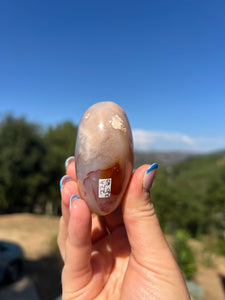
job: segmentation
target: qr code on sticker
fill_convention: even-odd
[[[108,179],[99,179],[99,190],[98,188],[99,194],[99,198],[107,198],[111,196],[111,185],[112,179],[110,178],[106,178]]]

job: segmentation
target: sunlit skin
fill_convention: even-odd
[[[105,225],[98,216],[91,213],[85,202],[81,199],[74,199],[69,210],[69,199],[72,194],[79,195],[76,179],[74,160],[71,160],[67,167],[66,173],[73,178],[65,180],[61,187],[62,209],[62,216],[59,223],[58,244],[64,264],[62,272],[62,299],[80,299],[84,300],[99,299],[121,299],[136,300],[151,299],[157,300],[161,299],[172,300],[191,300],[181,272],[164,237],[152,204],[149,191],[143,189],[143,178],[150,165],[144,165],[137,169],[132,176],[126,193],[119,208],[111,214],[104,217]],[[151,186],[157,171],[155,168],[149,175],[149,186]]]

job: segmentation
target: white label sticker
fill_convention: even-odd
[[[110,178],[106,178],[108,179],[99,179],[99,188],[98,190],[99,194],[99,198],[109,198],[111,195],[111,185],[112,179]]]

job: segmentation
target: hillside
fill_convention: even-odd
[[[172,176],[177,185],[181,186],[185,189],[195,190],[198,194],[200,198],[204,195],[207,197],[206,193],[210,192],[210,190],[215,183],[223,180],[223,175],[225,168],[225,152],[217,152],[219,153],[214,153],[206,155],[197,155],[190,157],[184,161],[182,161],[172,166],[170,170]]]
[[[188,158],[193,156],[195,154],[193,154],[189,152],[165,152],[161,151],[163,152],[135,152],[134,157],[134,167],[136,168],[141,165],[144,164],[150,164],[154,162],[165,165],[172,165],[179,162],[186,160]]]
[[[216,232],[225,230],[224,218],[225,210],[225,152],[219,152],[206,155],[198,155],[186,157],[186,159],[175,164],[165,165],[160,165],[158,171],[152,190],[152,199],[158,212],[161,223],[165,230],[170,230],[174,231],[178,228],[183,228],[189,231],[193,235],[201,233],[208,233],[214,228]]]
[[[217,152],[203,155],[195,155],[189,156],[187,160],[177,163],[174,169],[176,173],[176,174],[180,174],[193,175],[193,172],[195,175],[206,176],[210,176],[216,173],[217,171],[225,166],[225,151],[219,151],[221,152]]]
[[[224,151],[216,152],[205,154],[199,154],[190,152],[180,151],[174,151],[166,152],[168,151],[148,152],[137,152],[137,150],[134,154],[134,164],[135,168],[143,164],[150,164],[154,162],[156,162],[160,164],[168,166],[177,164],[179,168],[179,166],[183,166],[183,161],[188,161],[187,165],[191,165],[190,161],[196,162],[196,161],[201,164],[201,167],[205,162],[214,163],[217,159],[221,160],[218,164],[225,163],[225,157],[225,149]]]

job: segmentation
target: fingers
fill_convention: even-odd
[[[65,261],[65,248],[66,240],[68,235],[67,224],[66,225],[63,217],[61,217],[59,223],[59,228],[57,240],[58,245],[63,261]]]
[[[69,207],[68,202],[69,197],[73,194],[75,194],[79,195],[78,189],[76,184],[72,183],[67,183],[67,187],[63,193],[62,194],[62,212],[66,222],[67,222],[69,216],[69,212],[68,207]],[[104,217],[104,220],[106,225],[110,231],[114,230],[117,227],[123,224],[123,218],[122,213],[121,206],[115,211],[109,215]],[[92,219],[94,231],[93,229],[92,239],[94,242],[100,238],[102,237],[102,235],[106,234],[106,230],[104,226],[99,217],[93,214],[93,221]],[[75,162],[75,157],[71,156],[66,159],[65,163],[66,171],[67,176],[65,176],[65,181],[70,181],[70,179],[76,182],[77,178],[76,179]]]
[[[69,208],[69,200],[71,196],[75,194],[79,196],[79,192],[78,187],[76,182],[75,165],[75,160],[73,156],[71,156],[65,161],[66,173],[67,175],[63,176],[61,180],[60,180],[61,202],[61,208],[64,221],[65,222],[61,221],[62,224],[66,224],[67,226],[69,219],[70,215]],[[95,242],[101,238],[107,233],[105,227],[102,223],[97,215],[93,214],[92,215],[92,241]],[[66,230],[62,229],[62,231],[66,233]],[[64,235],[59,234],[59,238]],[[60,245],[64,243],[59,242],[59,246]],[[61,232],[60,230],[59,233]]]
[[[69,217],[69,200],[70,196],[74,194],[78,194],[78,189],[76,183],[75,165],[75,161],[74,156],[71,156],[66,159],[65,163],[66,175],[61,178],[60,182],[61,202],[61,207],[62,213],[65,223],[68,223]]]
[[[131,247],[132,252],[138,259],[147,258],[151,256],[151,252],[157,253],[164,249],[169,250],[167,243],[161,229],[156,215],[154,209],[153,205],[150,200],[150,196],[149,189],[151,188],[154,178],[156,174],[158,165],[154,163],[152,166],[148,165],[144,165],[136,170],[131,179],[128,189],[124,198],[123,205],[123,213],[125,226],[127,231],[128,237]]]
[[[96,295],[98,295],[107,281],[112,266],[111,249],[106,246],[103,240],[98,242],[98,246],[92,246],[91,233],[91,223],[92,218],[91,213],[85,201],[79,198],[71,197],[70,216],[68,226],[68,236],[66,240],[65,253],[65,261],[62,274],[63,299],[96,299]],[[102,247],[100,252],[99,249],[100,245]]]
[[[60,182],[61,201],[61,205],[62,215],[66,224],[68,223],[69,219],[69,214],[70,216],[69,209],[69,200],[71,196],[71,195],[75,194],[79,195],[79,194],[76,182],[73,180],[71,176],[67,175],[63,176]]]
[[[75,157],[73,156],[71,156],[67,158],[65,162],[65,164],[66,174],[72,177],[72,178],[75,182],[77,180],[76,176],[75,167]]]
[[[91,214],[85,202],[81,199],[73,197],[71,201],[71,205],[70,216],[68,226],[68,236],[66,240],[65,251],[65,263],[62,275],[63,287],[67,290],[72,290],[76,291],[85,286],[89,281],[92,275],[90,260],[91,256]]]
[[[71,195],[75,193],[76,189],[76,184],[69,175],[66,175],[61,178],[60,183],[61,201],[61,205],[62,217],[60,218],[58,235],[57,240],[62,259],[65,260],[65,245],[67,237],[68,231],[67,226],[68,228],[69,217],[70,213],[69,212],[69,199]]]

